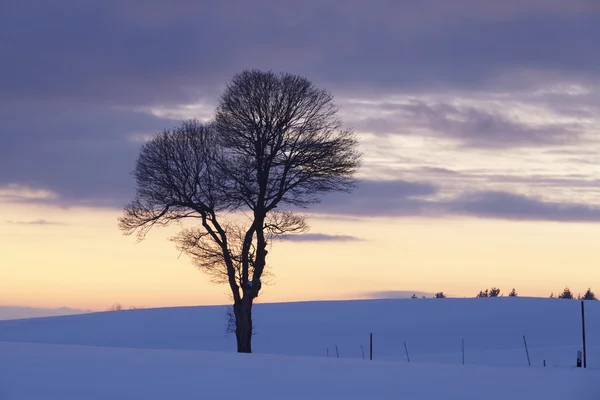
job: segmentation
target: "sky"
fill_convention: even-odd
[[[311,228],[307,235],[275,244],[269,254],[274,277],[261,293],[260,302],[363,298],[444,292],[455,297],[470,297],[487,287],[498,286],[507,294],[514,286],[520,295],[547,296],[569,286],[575,293],[600,287],[600,3],[596,0],[378,0],[366,1],[309,0],[298,2],[224,0],[219,2],[182,0],[142,2],[58,0],[52,1],[2,0],[0,8],[0,305],[104,310],[114,303],[142,307],[228,303],[227,286],[213,285],[168,239],[178,227],[153,230],[141,244],[118,231],[117,219],[135,191],[132,173],[142,139],[189,118],[210,120],[223,86],[239,71],[255,68],[302,75],[333,94],[345,126],[358,132],[364,159],[359,188],[351,194],[331,194],[307,211]]]

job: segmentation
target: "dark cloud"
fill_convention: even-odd
[[[23,221],[5,221],[10,224],[21,225],[35,225],[39,226],[56,225],[67,225],[66,223],[62,222],[50,221],[43,219],[37,219],[39,220]]]
[[[535,198],[512,193],[488,191],[464,194],[453,200],[443,204],[448,214],[455,214],[471,216],[482,218],[491,218],[511,220],[544,221],[569,222],[600,222],[600,205],[556,202],[550,202]]]
[[[397,174],[393,175],[394,169],[388,172],[391,176],[395,176],[399,179],[409,177],[418,177],[423,180],[430,180],[436,182],[454,182],[461,185],[471,185],[481,183],[491,186],[509,184],[515,184],[521,187],[533,188],[558,189],[585,189],[591,192],[594,190],[600,190],[600,180],[591,178],[589,174],[581,173],[574,173],[557,175],[552,173],[520,175],[514,174],[500,174],[497,169],[470,169],[454,170],[445,168],[427,167],[416,167],[406,170],[396,170]],[[585,161],[577,159],[569,162],[578,162],[597,165],[590,161]]]
[[[30,2],[7,0],[0,15],[2,63],[0,76],[1,98],[6,99],[40,99],[58,101],[69,99],[90,99],[111,104],[147,104],[184,102],[196,96],[212,97],[219,85],[240,69],[256,67],[300,73],[340,91],[379,93],[392,90],[407,89],[420,91],[433,88],[488,89],[492,86],[522,88],[556,77],[589,81],[597,79],[600,69],[600,53],[595,51],[600,33],[600,12],[592,1],[580,0],[569,6],[540,0],[483,7],[475,0],[450,3],[434,0],[420,2],[379,0],[368,4],[358,1],[345,2],[342,8],[336,0],[311,0],[294,5],[260,0],[255,2],[223,1],[211,5],[185,0],[166,2],[150,1],[141,8],[121,1],[83,2],[68,0]]]
[[[132,139],[135,135],[152,134],[174,125],[176,121],[158,118],[144,113],[110,107],[77,105],[67,106],[53,104],[29,106],[19,103],[0,108],[0,134],[2,138],[0,149],[0,187],[12,183],[51,191],[59,194],[58,203],[65,205],[81,204],[115,206],[122,206],[133,193],[133,179],[131,175],[141,143]]]
[[[285,238],[285,240],[293,242],[349,242],[359,241],[363,240],[355,236],[345,235],[333,235],[317,233],[311,234],[302,234],[290,235]]]
[[[568,202],[554,202],[534,197],[499,191],[468,191],[451,198],[442,198],[434,195],[439,194],[439,188],[428,183],[397,181],[365,181],[357,191],[344,197],[337,195],[325,199],[323,203],[314,207],[311,211],[333,215],[348,215],[364,217],[395,217],[422,216],[426,217],[461,216],[513,220],[572,222],[600,222],[600,205]]]
[[[426,202],[420,198],[434,194],[439,190],[434,185],[427,183],[396,180],[383,181],[369,180],[363,180],[357,189],[350,193],[332,193],[323,198],[322,202],[313,207],[308,211],[329,214],[336,214],[369,217],[383,216],[418,215],[426,212]]]
[[[494,91],[529,93],[531,88],[568,80],[593,89],[600,76],[600,52],[596,51],[600,28],[600,9],[594,1],[534,0],[508,0],[500,2],[473,0],[403,0],[347,1],[342,8],[337,0],[310,0],[299,3],[229,0],[209,5],[191,0],[160,1],[147,0],[143,7],[119,0],[92,2],[74,0],[38,1],[4,0],[0,4],[0,187],[13,184],[57,192],[58,199],[28,199],[20,201],[49,201],[62,205],[84,204],[120,207],[133,195],[132,171],[140,143],[130,140],[131,135],[152,133],[174,125],[175,121],[135,111],[141,107],[172,107],[201,99],[211,109],[224,83],[243,68],[261,68],[302,74],[342,98],[380,98],[390,94],[456,93]],[[491,111],[421,101],[403,107],[401,120],[369,120],[369,130],[426,128],[471,147],[552,146],[581,139],[579,126],[551,123],[534,127]],[[359,216],[428,215],[439,209],[423,197],[435,195],[438,189],[429,183],[367,181],[354,195],[329,195],[316,211]],[[557,109],[573,115],[589,115],[599,108],[585,108],[585,102],[597,102],[597,94],[591,94],[575,106],[563,97],[552,101]]]

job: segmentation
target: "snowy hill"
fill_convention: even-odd
[[[368,358],[369,332],[374,334],[374,359],[406,362],[404,344],[406,340],[411,362],[462,364],[461,341],[465,341],[465,364],[527,366],[523,340],[525,334],[529,347],[531,361],[534,366],[541,366],[546,359],[548,366],[572,367],[575,363],[576,351],[581,348],[581,325],[580,302],[554,299],[512,298],[479,299],[404,299],[260,304],[255,306],[256,333],[253,344],[255,353],[307,356],[336,357],[336,346],[341,358],[362,358],[361,344]],[[25,320],[0,321],[0,341],[155,349],[179,349],[234,352],[235,348],[234,336],[225,337],[225,306],[129,310]],[[588,367],[600,369],[600,302],[586,302],[586,324],[588,339]]]

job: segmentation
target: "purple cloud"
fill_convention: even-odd
[[[21,225],[35,225],[39,226],[58,225],[66,225],[66,223],[62,222],[50,221],[43,219],[36,219],[38,220],[24,221],[5,221],[10,224]]]
[[[600,205],[546,201],[537,198],[510,193],[493,191],[484,191],[465,194],[444,204],[447,213],[479,217],[512,220],[547,221],[568,222],[600,222]]]
[[[355,236],[345,235],[334,235],[318,233],[312,233],[314,234],[307,233],[309,234],[302,234],[290,235],[284,238],[286,241],[297,242],[349,242],[360,241],[363,240]]]
[[[462,147],[485,148],[537,147],[544,146],[552,147],[561,146],[565,144],[583,142],[584,129],[581,124],[558,122],[535,125],[528,124],[517,119],[511,119],[497,111],[486,110],[475,106],[456,106],[448,103],[440,102],[429,104],[420,100],[412,100],[406,103],[374,105],[372,111],[379,109],[387,110],[384,115],[354,120],[350,119],[356,129],[378,134],[392,134],[410,136],[423,135],[422,128],[426,129],[431,136],[453,140]]]
[[[12,183],[49,190],[60,195],[59,202],[66,205],[81,204],[121,206],[127,202],[132,195],[134,182],[131,175],[141,143],[132,140],[133,135],[153,133],[174,125],[176,121],[158,118],[148,114],[99,106],[47,104],[37,104],[33,107],[18,102],[5,107],[0,107],[0,132],[3,136],[0,148],[0,187]]]
[[[362,180],[358,188],[351,193],[333,193],[323,198],[322,202],[312,207],[307,211],[328,214],[370,217],[385,216],[418,215],[426,212],[426,202],[419,198],[437,193],[438,188],[430,183],[416,182],[411,182],[399,180],[380,181],[374,180]]]
[[[26,200],[51,202],[62,205],[86,204],[120,207],[133,195],[132,171],[140,144],[130,139],[133,135],[153,133],[175,125],[176,121],[135,111],[143,107],[171,107],[201,100],[213,106],[224,84],[234,73],[250,67],[302,74],[341,99],[381,99],[388,96],[501,92],[509,97],[530,95],[532,88],[567,82],[585,87],[592,93],[579,97],[545,95],[534,101],[542,103],[550,98],[553,109],[591,118],[600,113],[597,83],[600,78],[600,52],[596,51],[600,28],[600,6],[592,1],[532,0],[509,0],[495,3],[472,0],[375,1],[368,4],[355,0],[340,5],[336,0],[311,0],[296,4],[266,2],[224,1],[210,5],[190,0],[161,1],[149,0],[141,8],[118,0],[91,2],[68,0],[26,2],[11,0],[0,3],[0,50],[4,58],[0,66],[0,188],[12,184],[55,192],[58,198]],[[477,208],[477,215],[510,215],[509,208],[545,218],[595,219],[595,206],[575,205],[566,206],[537,200],[500,198],[492,193],[467,203],[461,196],[452,205],[431,198],[439,192],[437,186],[427,182],[365,180],[356,193],[327,196],[314,212],[360,216],[430,215],[444,212],[465,213]],[[583,141],[579,124],[549,123],[533,126],[484,109],[458,107],[440,102],[421,101],[400,110],[410,118],[369,119],[365,129],[381,130],[428,128],[437,136],[454,139],[468,149],[524,147],[555,148],[563,143],[576,144]]]
[[[218,86],[240,69],[256,67],[300,73],[337,91],[378,93],[409,89],[418,91],[447,88],[470,89],[488,89],[492,86],[525,90],[533,81],[561,77],[594,82],[600,71],[600,53],[595,51],[600,31],[600,8],[592,2],[582,0],[568,6],[541,0],[484,7],[474,0],[449,3],[433,0],[420,2],[402,1],[347,2],[342,8],[337,1],[310,0],[299,5],[277,4],[263,0],[254,2],[225,1],[209,6],[184,0],[167,3],[152,1],[142,9],[114,0],[98,2],[78,2],[64,0],[35,4],[13,1],[5,5],[0,17],[4,40],[2,46],[3,60],[0,77],[1,96],[4,101],[39,99],[44,101],[89,100],[106,104],[157,104],[184,102],[199,95],[212,98]],[[520,74],[527,71],[537,72],[536,76]]]
[[[439,188],[429,183],[394,181],[365,181],[355,193],[344,195],[333,195],[333,199],[327,198],[320,204],[313,207],[310,211],[331,215],[367,217],[404,217],[415,216],[432,217],[457,216],[513,220],[572,222],[600,222],[600,205],[580,203],[549,201],[539,198],[501,191],[465,191],[451,198],[440,198],[433,195],[439,194]]]

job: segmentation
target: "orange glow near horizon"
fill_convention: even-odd
[[[312,233],[352,235],[364,240],[353,242],[325,242],[317,243],[275,242],[269,255],[274,274],[273,283],[266,286],[260,298],[262,302],[365,298],[378,291],[443,291],[451,296],[472,297],[481,289],[497,285],[507,294],[514,286],[520,295],[546,297],[552,292],[556,293],[567,285],[576,293],[600,286],[600,254],[596,251],[600,225],[589,224],[524,222],[448,218],[432,219],[411,218],[395,219],[340,220],[314,218],[309,221]],[[64,306],[102,311],[117,301],[125,306],[151,307],[229,303],[228,286],[211,284],[207,277],[193,267],[187,257],[179,253],[168,239],[177,228],[153,229],[144,242],[136,243],[136,238],[123,236],[117,228],[118,209],[64,209],[47,206],[3,205],[6,217],[0,221],[0,251],[4,268],[0,269],[0,304],[55,308]],[[29,224],[15,223],[42,220],[61,224]]]

